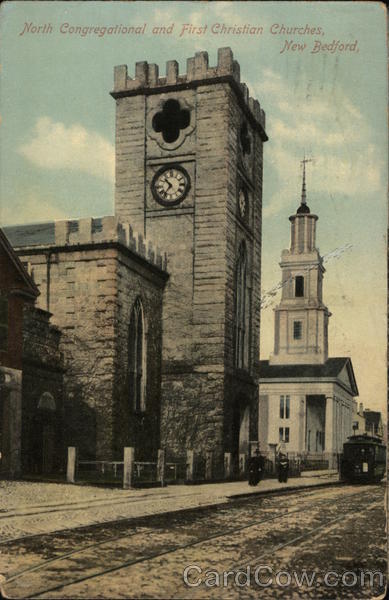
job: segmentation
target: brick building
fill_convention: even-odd
[[[67,370],[65,384],[66,444],[79,446],[82,455],[104,459],[121,456],[123,446],[135,446],[138,457],[149,456],[162,446],[175,458],[185,456],[186,450],[214,451],[216,473],[221,472],[224,452],[232,452],[236,465],[239,452],[247,452],[249,443],[258,439],[258,392],[257,365],[259,354],[263,144],[266,140],[264,113],[240,79],[240,68],[229,48],[219,49],[217,65],[210,68],[206,51],[188,59],[186,73],[181,74],[176,60],[168,61],[165,76],[159,77],[158,66],[142,62],[136,64],[134,79],[129,77],[126,66],[115,67],[113,97],[116,103],[116,162],[115,217],[6,228],[8,237],[23,261],[30,261],[40,293],[39,306],[53,313],[53,319],[62,331],[61,344]]]
[[[50,324],[50,314],[34,307],[39,291],[30,275],[13,250],[2,230],[0,230],[0,450],[1,454],[0,473],[4,476],[17,476],[22,470],[47,471],[60,468],[62,417],[62,375],[63,371],[59,349],[60,332]]]

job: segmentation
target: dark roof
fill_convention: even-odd
[[[377,411],[365,410],[363,414],[364,417],[366,421],[366,425],[371,424],[378,426],[382,417],[381,413]]]
[[[346,364],[350,381],[350,385],[354,395],[358,395],[358,390],[353,370],[351,361],[349,357],[334,357],[327,360],[325,364],[278,365],[270,365],[268,360],[263,360],[259,362],[259,376],[260,380],[264,379],[315,378],[336,378],[340,373]]]
[[[14,251],[7,237],[2,229],[0,227],[0,244],[4,250],[10,261],[24,283],[27,288],[22,291],[35,298],[40,294],[39,290],[36,285],[32,278],[28,273],[19,258]]]
[[[305,204],[302,203],[297,210],[297,214],[309,214],[310,212],[310,211],[309,207]]]
[[[40,245],[49,245],[55,243],[55,227],[54,222],[47,222],[47,223],[19,225],[4,227],[3,229],[6,234],[8,239],[13,247]]]

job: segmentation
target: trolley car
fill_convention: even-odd
[[[343,446],[343,454],[340,461],[340,479],[344,481],[366,483],[372,483],[381,481],[385,474],[386,468],[386,448],[383,444],[381,439],[377,437],[365,434],[350,436]]]

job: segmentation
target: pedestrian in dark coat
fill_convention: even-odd
[[[259,449],[257,448],[253,456],[250,457],[248,465],[248,482],[250,486],[256,486],[263,477],[264,465],[264,457],[260,453]]]
[[[289,469],[289,460],[286,454],[280,453],[278,456],[278,478],[279,482],[287,482]]]

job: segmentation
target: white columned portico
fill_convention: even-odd
[[[326,397],[325,424],[325,452],[334,452],[334,408],[335,400],[333,396],[328,396],[330,397]]]
[[[307,419],[306,410],[306,397],[303,395],[299,397],[299,441],[298,446],[299,452],[304,452],[306,449],[306,417]]]
[[[266,404],[259,403],[259,429],[264,432],[262,423],[266,419],[268,423],[267,431],[263,435],[271,446],[288,433],[287,451],[299,454],[309,453],[319,460],[327,461],[330,469],[337,468],[337,455],[342,452],[344,443],[351,431],[352,417],[350,410],[354,396],[359,395],[350,357],[328,357],[328,322],[331,315],[323,299],[324,262],[316,245],[316,226],[318,217],[311,213],[306,201],[305,164],[310,161],[304,157],[301,202],[295,213],[289,217],[290,225],[290,248],[282,251],[280,265],[282,272],[281,298],[274,310],[274,351],[268,360],[260,360],[259,373],[259,398],[269,398]],[[286,417],[286,407],[287,402],[291,404]]]
[[[342,419],[341,414],[342,408],[340,399],[336,397],[333,399],[335,400],[336,410],[336,417],[335,421],[336,425],[336,438],[335,451],[338,452],[341,446],[342,435],[341,428]]]

